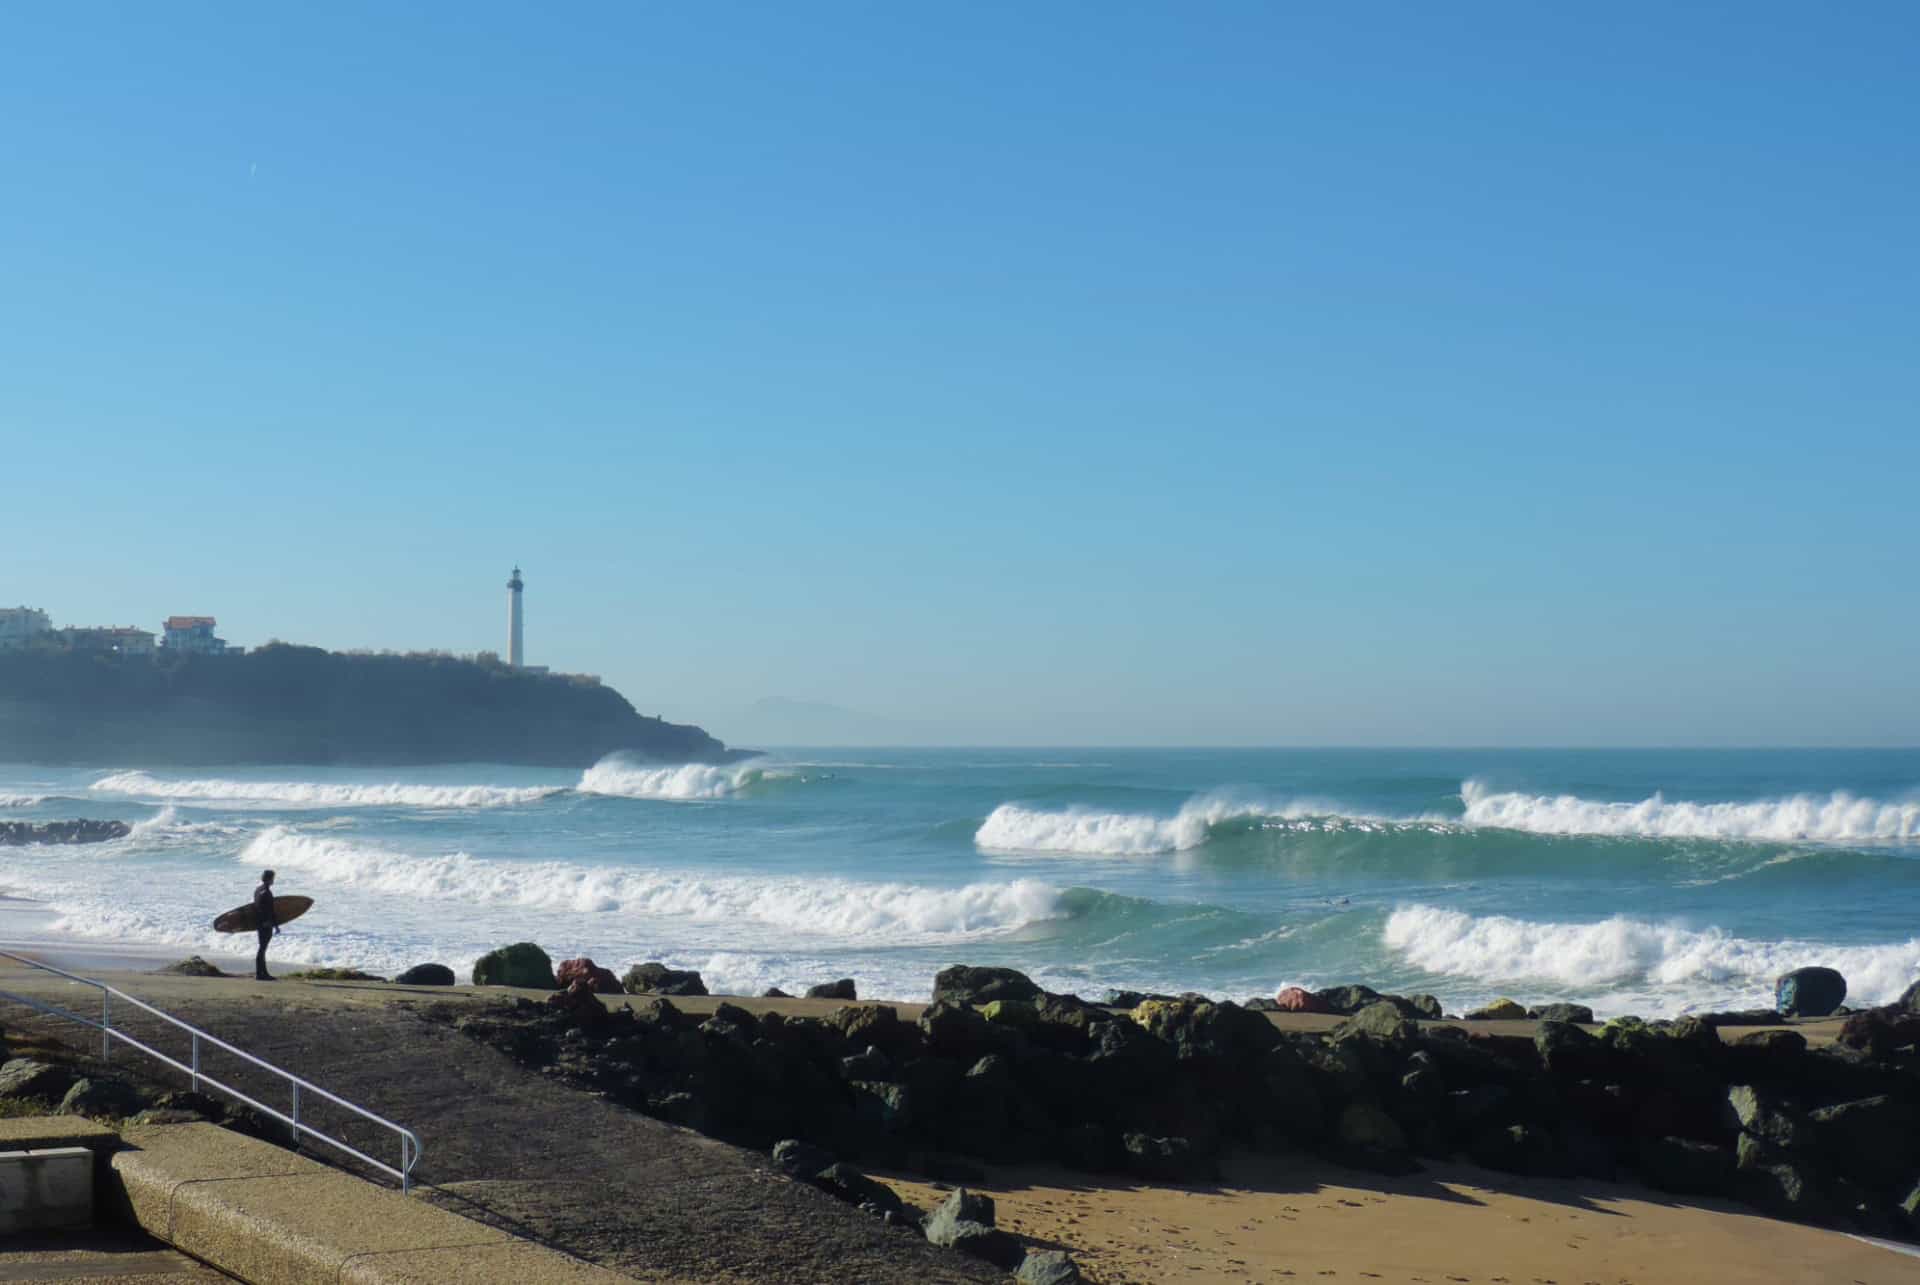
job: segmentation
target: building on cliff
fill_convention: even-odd
[[[211,616],[176,616],[168,617],[164,624],[163,648],[171,654],[190,654],[219,655],[227,652],[228,646],[225,640],[215,636],[216,618]]]
[[[25,648],[52,633],[52,625],[48,615],[43,609],[22,606],[13,608],[0,608],[0,651]]]
[[[151,658],[156,654],[154,633],[130,626],[107,627],[68,627],[57,631],[57,636],[68,649],[77,653]]]

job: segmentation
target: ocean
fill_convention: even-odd
[[[617,970],[646,958],[700,970],[715,992],[751,994],[852,976],[864,997],[924,1000],[936,970],[958,962],[1018,966],[1047,987],[1098,999],[1108,988],[1203,992],[1233,999],[1353,981],[1400,993],[1433,992],[1454,1012],[1504,994],[1650,1016],[1770,1004],[1774,976],[1803,963],[1839,967],[1855,1004],[1889,1000],[1920,974],[1920,751],[996,750],[785,750],[737,766],[658,766],[610,758],[583,772],[479,765],[377,770],[298,767],[171,771],[0,765],[0,819],[111,817],[134,823],[130,838],[95,846],[0,848],[0,894],[41,902],[46,940],[124,942],[186,952],[251,950],[251,940],[212,933],[212,916],[246,900],[262,867],[278,870],[277,890],[317,899],[273,947],[280,967],[320,962],[389,972],[429,960],[464,970],[489,947],[533,939],[557,959],[585,954]]]

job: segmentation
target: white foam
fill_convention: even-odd
[[[1590,996],[1600,987],[1681,1007],[1770,1004],[1774,978],[1793,968],[1818,964],[1837,968],[1847,977],[1852,1003],[1884,1003],[1898,996],[1920,970],[1920,938],[1892,944],[1843,946],[1803,940],[1762,941],[1735,937],[1717,928],[1696,929],[1674,922],[1657,922],[1618,916],[1592,923],[1536,922],[1501,916],[1476,917],[1456,910],[1414,904],[1394,910],[1382,930],[1383,943],[1408,963],[1432,973],[1498,984],[1548,983]]]
[[[1920,839],[1920,800],[1885,802],[1837,791],[1825,796],[1809,794],[1740,803],[1669,801],[1659,793],[1635,803],[1596,801],[1569,795],[1553,796],[1491,791],[1480,781],[1468,779],[1461,788],[1466,824],[1549,834],[1776,841],[1864,841],[1897,842]]]
[[[1137,813],[1109,813],[1080,808],[1051,811],[1004,803],[994,810],[976,832],[975,845],[988,851],[1065,853],[1110,856],[1135,856],[1191,850],[1207,842],[1212,826],[1231,820],[1284,820],[1314,815],[1326,811],[1300,802],[1276,808],[1218,795],[1207,795],[1188,801],[1173,818]]]
[[[298,872],[311,878],[399,897],[550,909],[578,913],[608,912],[729,923],[748,921],[797,933],[869,942],[962,939],[1004,933],[1060,914],[1058,888],[1033,880],[937,887],[795,877],[699,876],[681,872],[592,867],[558,862],[499,862],[460,853],[423,857],[275,826],[263,832],[235,858],[240,865]]]
[[[40,794],[30,794],[0,793],[0,808],[27,807],[36,806],[48,800],[51,796]]]
[[[260,803],[292,808],[323,807],[367,807],[484,808],[527,804],[560,792],[564,787],[507,787],[480,785],[441,785],[400,783],[346,784],[288,781],[246,781],[214,778],[173,780],[159,779],[139,770],[112,774],[91,784],[94,791],[183,802],[206,801]]]
[[[637,763],[616,755],[603,759],[584,772],[576,789],[583,793],[632,798],[687,801],[725,798],[765,779],[777,779],[785,774],[758,766],[690,764],[654,766]]]

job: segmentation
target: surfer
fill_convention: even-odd
[[[259,944],[256,959],[256,980],[270,981],[275,979],[268,974],[266,967],[266,954],[269,942],[278,930],[272,890],[275,872],[269,869],[262,871],[261,882],[254,892],[252,898]]]

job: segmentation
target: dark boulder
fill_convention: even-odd
[[[1420,993],[1407,997],[1407,1001],[1421,1018],[1427,1020],[1442,1020],[1444,1016],[1443,1006],[1436,996],[1424,993]]]
[[[196,954],[185,959],[155,970],[159,973],[173,975],[201,977],[220,977],[228,975]]]
[[[604,1004],[597,998],[591,981],[587,977],[577,976],[566,988],[555,992],[546,999],[545,1005],[549,1010],[562,1013],[583,1027],[597,1026],[607,1018],[608,1014]]]
[[[1383,998],[1380,993],[1365,985],[1344,985],[1325,989],[1315,993],[1315,997],[1324,1007],[1322,1011],[1344,1016],[1351,1015],[1367,1005]]]
[[[1586,1025],[1593,1024],[1595,1019],[1592,1009],[1585,1005],[1562,1002],[1533,1007],[1528,1012],[1528,1016],[1536,1020],[1553,1021]]]
[[[444,965],[436,963],[423,963],[412,967],[401,973],[393,979],[395,984],[431,986],[449,986],[456,984],[456,977],[452,969]]]
[[[1736,1085],[1727,1089],[1723,1119],[1724,1124],[1774,1148],[1808,1149],[1814,1144],[1815,1136],[1811,1124],[1787,1103],[1764,1088],[1748,1085]]]
[[[962,1252],[1007,1270],[1016,1268],[1026,1252],[1016,1239],[994,1226],[994,1207],[990,1198],[973,1193],[962,1187],[954,1190],[945,1202],[924,1220],[923,1233],[930,1243]]]
[[[1679,1194],[1702,1195],[1725,1195],[1732,1189],[1734,1158],[1727,1148],[1688,1138],[1668,1136],[1643,1140],[1639,1150],[1639,1171],[1643,1179],[1652,1187]]]
[[[1913,1137],[1920,1115],[1913,1105],[1887,1094],[1814,1110],[1808,1116],[1821,1151],[1838,1172],[1873,1186],[1888,1186],[1912,1177],[1915,1167]]]
[[[690,996],[704,996],[709,993],[698,971],[672,969],[656,960],[632,965],[621,979],[622,987],[627,993]]]
[[[824,1148],[799,1139],[785,1139],[775,1144],[771,1152],[773,1165],[778,1170],[793,1178],[805,1180],[810,1179],[836,1162],[833,1154]]]
[[[786,992],[777,987],[771,987],[762,992],[761,998],[794,998]]]
[[[909,1209],[890,1187],[867,1176],[854,1166],[842,1161],[828,1166],[812,1176],[814,1185],[841,1200],[879,1215],[892,1213],[898,1218],[909,1218]]]
[[[591,958],[581,957],[564,961],[558,966],[555,975],[560,987],[567,987],[578,981],[584,981],[594,993],[607,994],[622,994],[621,984],[612,971],[596,964]]]
[[[1909,1012],[1920,1014],[1920,979],[1913,983],[1895,1000],[1891,1006],[1903,1009]]]
[[[880,1081],[892,1078],[892,1062],[878,1047],[868,1046],[863,1052],[842,1058],[839,1064],[840,1078],[847,1081]]]
[[[929,1050],[946,1057],[967,1062],[977,1058],[998,1045],[998,1037],[988,1022],[969,1006],[947,1002],[936,1002],[923,1009],[917,1024]]]
[[[1613,1064],[1612,1053],[1608,1046],[1580,1026],[1568,1021],[1550,1019],[1542,1022],[1535,1036],[1534,1047],[1543,1065],[1554,1075],[1574,1079],[1606,1076]]]
[[[852,1001],[858,998],[854,979],[844,978],[832,982],[815,985],[807,989],[805,997],[809,999],[828,999]]]
[[[1465,1014],[1466,1020],[1522,1020],[1528,1016],[1526,1009],[1511,998],[1502,997],[1479,1009],[1471,1010]]]
[[[1015,1275],[1017,1285],[1076,1285],[1084,1279],[1070,1255],[1064,1250],[1029,1250],[1024,1256]]]
[[[1873,1060],[1885,1060],[1896,1050],[1920,1044],[1920,1015],[1893,1005],[1856,1012],[1846,1018],[1835,1042],[1843,1047],[1867,1054]]]
[[[1010,968],[957,965],[942,970],[936,975],[931,1002],[971,1005],[985,1004],[996,1000],[1037,1000],[1043,992],[1040,987],[1024,974]]]
[[[1775,993],[1777,1010],[1788,1016],[1803,1017],[1822,1017],[1830,1015],[1844,1001],[1847,991],[1846,981],[1838,971],[1828,967],[1812,966],[1793,970],[1777,978]]]
[[[1336,1045],[1358,1037],[1374,1040],[1396,1049],[1408,1049],[1418,1036],[1418,1027],[1391,1000],[1383,999],[1368,1004],[1335,1028],[1329,1037]]]
[[[1553,1177],[1571,1176],[1575,1169],[1564,1149],[1549,1131],[1534,1125],[1516,1124],[1485,1130],[1474,1138],[1468,1149],[1469,1158],[1483,1167],[1526,1176]]]
[[[75,1082],[76,1076],[65,1067],[26,1058],[17,1058],[0,1065],[0,1098],[33,1099],[53,1103],[61,1101]]]
[[[1122,989],[1110,989],[1102,1002],[1105,1007],[1130,1010],[1149,1000],[1164,1000],[1176,998],[1169,995]]]
[[[536,943],[522,942],[496,949],[482,956],[475,963],[472,974],[472,981],[475,986],[496,985],[551,990],[559,989],[549,956]]]
[[[1182,1136],[1157,1137],[1143,1132],[1128,1132],[1121,1137],[1127,1169],[1138,1176],[1161,1181],[1183,1182],[1208,1180],[1217,1176],[1216,1158],[1195,1147],[1191,1140]]]
[[[120,1081],[103,1078],[87,1078],[76,1081],[62,1098],[55,1114],[91,1116],[128,1117],[141,1112],[147,1104],[142,1094],[132,1087]]]
[[[1276,1000],[1265,996],[1253,996],[1241,1002],[1241,1007],[1255,1012],[1274,1012],[1281,1011]]]

